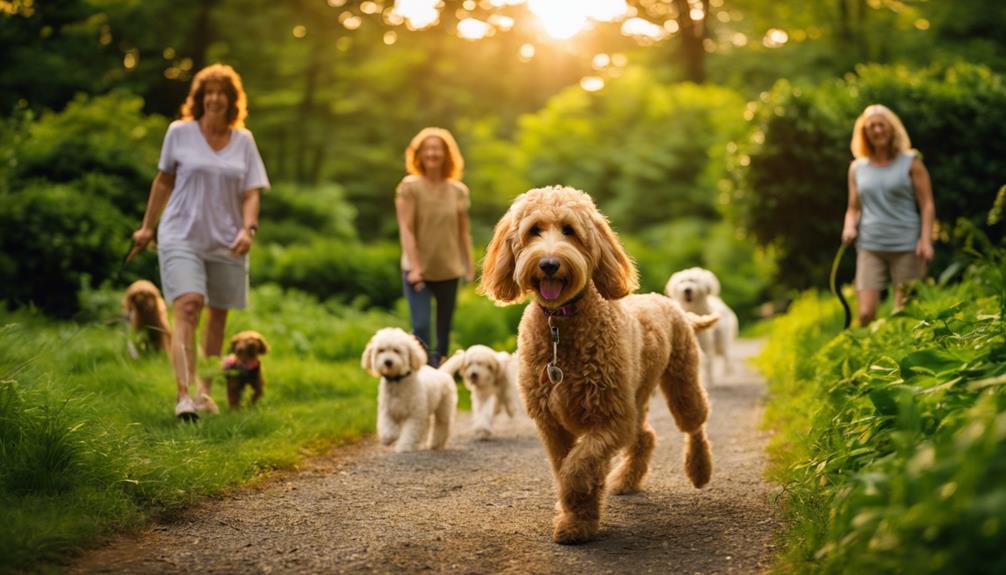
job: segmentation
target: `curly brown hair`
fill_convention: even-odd
[[[227,119],[230,126],[238,128],[244,127],[244,121],[247,116],[247,99],[240,76],[231,66],[223,64],[213,64],[202,69],[194,76],[187,99],[181,108],[182,118],[188,120],[200,120],[205,111],[203,102],[207,83],[213,81],[220,82],[228,99],[228,106]]]

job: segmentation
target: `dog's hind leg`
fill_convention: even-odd
[[[662,376],[660,386],[679,430],[688,434],[685,462],[686,473],[695,487],[700,487],[708,483],[712,468],[710,447],[705,434],[704,425],[710,412],[706,393],[699,380],[699,351],[694,335],[688,330],[676,328],[674,345],[668,370]]]
[[[646,420],[646,414],[644,410],[640,419],[641,424],[632,441],[625,449],[623,460],[611,475],[608,482],[612,493],[618,495],[635,493],[639,491],[646,474],[655,445],[655,434],[652,428]]]

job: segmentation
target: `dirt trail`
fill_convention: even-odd
[[[709,390],[713,408],[709,427],[715,466],[711,485],[699,491],[692,487],[682,471],[682,439],[659,395],[649,415],[659,442],[643,494],[608,498],[598,539],[584,546],[562,547],[549,541],[555,496],[546,457],[530,419],[498,420],[497,436],[487,443],[473,440],[466,417],[461,417],[447,451],[393,454],[372,441],[340,449],[308,463],[303,471],[226,499],[205,503],[170,523],[157,524],[138,536],[124,537],[79,559],[69,570],[75,573],[558,573],[758,573],[769,564],[776,521],[771,508],[772,488],[761,479],[766,435],[757,430],[765,388],[763,382],[742,360],[758,350],[758,342],[741,340],[736,344],[736,371]]]

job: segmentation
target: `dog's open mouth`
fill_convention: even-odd
[[[551,301],[558,299],[567,282],[563,279],[551,277],[548,277],[535,280],[535,288],[544,300]]]

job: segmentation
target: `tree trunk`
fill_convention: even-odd
[[[690,13],[691,9],[688,0],[674,0],[677,8],[677,19],[679,26],[679,32],[681,40],[681,54],[683,62],[684,73],[686,80],[697,83],[705,83],[705,51],[703,43],[706,36],[706,24],[709,20],[708,16],[709,6],[708,0],[703,0],[703,19],[699,21],[692,20]]]

